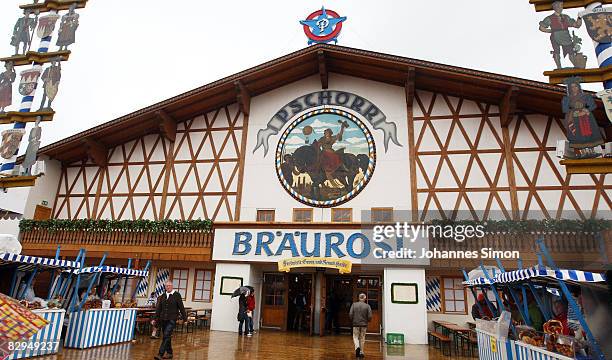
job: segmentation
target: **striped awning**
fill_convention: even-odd
[[[597,273],[575,270],[567,270],[563,269],[559,270],[555,270],[541,267],[530,267],[532,268],[521,269],[514,271],[501,273],[496,276],[494,280],[495,283],[507,283],[516,282],[529,279],[538,278],[542,278],[581,283],[590,283],[605,282],[606,280],[605,275]]]
[[[13,265],[18,265],[18,270],[23,271],[28,271],[37,267],[44,269],[56,268],[61,269],[75,269],[80,267],[79,262],[64,260],[58,260],[50,258],[46,258],[8,253],[0,253],[0,266]]]
[[[465,281],[464,280],[463,285],[472,286],[483,285],[487,285],[491,284],[491,281],[489,279],[482,277],[477,277],[479,278],[470,279],[469,281]]]
[[[96,266],[92,267],[88,267],[75,271],[75,274],[82,274],[105,273],[109,273],[123,276],[134,277],[144,277],[148,276],[148,271],[116,267],[108,266]]]

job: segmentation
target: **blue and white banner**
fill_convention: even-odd
[[[146,277],[142,277],[138,283],[137,287],[136,296],[141,297],[145,297],[149,294],[147,294],[148,286],[148,278]]]
[[[427,311],[432,312],[441,312],[441,301],[440,278],[438,277],[426,277],[426,305]]]
[[[133,339],[136,317],[136,309],[132,308],[127,308],[123,309],[92,309],[71,313],[64,343],[64,347],[82,349],[99,346],[131,341]]]
[[[80,267],[80,264],[74,261],[61,260],[23,255],[8,253],[0,253],[0,265],[21,264],[18,269],[21,271],[26,271],[32,269],[37,266],[41,268],[75,269]]]
[[[95,266],[93,267],[89,267],[80,269],[74,272],[75,274],[98,273],[100,272],[105,273],[111,273],[125,276],[134,277],[144,277],[148,276],[148,271],[132,269],[123,268],[108,266]]]
[[[44,355],[54,354],[58,352],[59,348],[61,335],[65,312],[62,308],[58,310],[31,310],[36,314],[42,317],[49,322],[47,325],[26,342],[18,342],[13,344],[15,350],[9,359],[18,359]]]
[[[496,276],[494,280],[495,283],[507,283],[520,281],[533,278],[546,278],[571,282],[587,282],[591,283],[598,282],[605,282],[607,278],[602,274],[576,270],[568,270],[564,269],[556,270],[540,267],[530,267],[532,268],[521,269],[514,271],[501,273]]]
[[[477,278],[471,279],[468,281],[464,281],[463,284],[466,285],[471,286],[484,285],[488,285],[492,283],[489,279],[483,277],[479,277]]]
[[[164,294],[164,283],[170,279],[170,273],[169,269],[163,268],[159,268],[156,277],[154,290],[155,292],[155,296],[160,296],[163,292]]]
[[[484,360],[512,360],[512,351],[508,351],[510,342],[509,340],[502,341],[490,334],[481,330],[477,329],[476,331],[477,335],[478,348],[479,354],[479,359]]]

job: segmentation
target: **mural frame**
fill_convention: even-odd
[[[282,188],[293,198],[303,204],[311,207],[322,208],[330,208],[341,205],[353,199],[367,186],[374,174],[376,163],[376,146],[372,134],[363,121],[354,115],[347,111],[336,108],[328,107],[309,110],[295,119],[291,123],[283,132],[277,144],[277,148],[275,158],[275,166],[277,178],[281,184]],[[312,200],[298,193],[293,189],[281,175],[281,166],[283,162],[283,148],[290,133],[301,123],[315,115],[320,114],[331,114],[339,115],[347,118],[357,125],[363,132],[366,138],[368,144],[369,162],[368,167],[364,175],[364,179],[348,193],[339,198],[332,200]]]

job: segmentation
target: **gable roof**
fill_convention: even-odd
[[[294,52],[144,108],[66,138],[41,148],[38,153],[68,163],[86,158],[86,148],[83,143],[84,139],[92,139],[104,146],[109,148],[148,134],[159,132],[159,110],[164,112],[178,122],[187,120],[201,114],[235,102],[237,98],[236,82],[240,82],[252,97],[310,76],[319,74],[321,64],[329,72],[367,79],[405,87],[409,70],[414,69],[416,89],[435,91],[493,104],[500,104],[509,88],[515,85],[519,90],[516,98],[518,110],[562,116],[560,103],[565,91],[563,87],[540,82],[415,59],[335,45],[318,44]],[[602,111],[598,116],[605,116]]]

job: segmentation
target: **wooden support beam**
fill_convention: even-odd
[[[514,220],[519,220],[520,214],[515,174],[514,170],[513,147],[511,143],[511,139],[508,126],[512,121],[516,112],[516,101],[519,90],[517,86],[512,86],[507,90],[505,95],[500,104],[500,119],[502,130],[503,151],[504,155],[509,188],[510,192],[509,192],[511,204],[512,218]]]
[[[167,139],[172,142],[174,142],[176,138],[177,123],[173,118],[169,116],[164,110],[159,110],[155,112],[159,120],[159,129],[161,134]]]
[[[251,100],[250,94],[242,82],[238,80],[234,82],[236,88],[237,96],[237,102],[239,106],[240,111],[244,114],[248,116],[250,111],[250,98]]]
[[[500,110],[501,126],[504,127],[509,125],[513,118],[516,111],[517,95],[518,97],[519,88],[515,86],[511,86],[507,91],[500,105]]]
[[[326,60],[324,52],[322,50],[318,50],[318,65],[321,84],[322,89],[328,89],[329,73],[328,75]]]
[[[565,0],[563,5],[564,9],[577,8],[582,8],[587,6],[595,2],[600,2],[603,4],[608,4],[612,3],[612,0]],[[534,5],[536,12],[545,11],[549,11],[553,10],[552,7],[552,3],[556,0],[529,0],[530,4]]]
[[[92,138],[85,138],[83,141],[84,146],[85,146],[88,157],[97,165],[101,167],[107,166],[108,162],[108,149],[103,145],[97,141]]]
[[[405,91],[407,110],[408,145],[409,155],[409,163],[411,194],[411,203],[412,221],[417,223],[419,212],[418,205],[417,182],[417,173],[415,140],[413,108],[415,91],[415,82],[416,72],[414,67],[410,67],[406,76]]]

